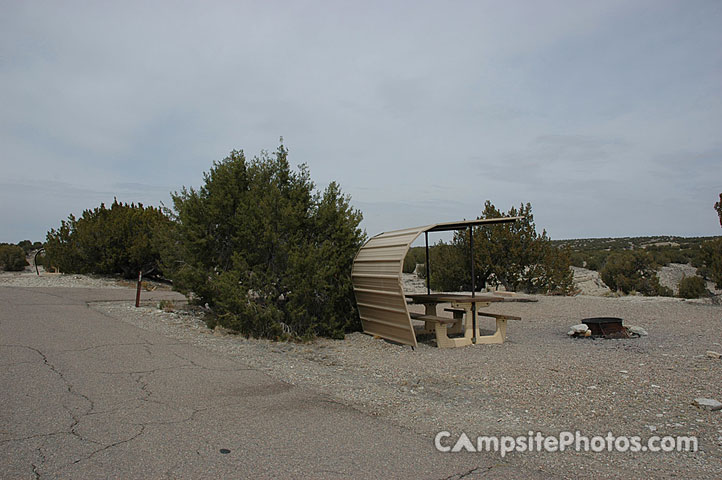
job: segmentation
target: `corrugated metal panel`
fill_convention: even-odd
[[[352,274],[355,295],[364,332],[404,344],[418,346],[405,299],[402,283],[402,271],[403,261],[411,244],[427,227],[417,227],[415,228],[383,233],[372,238],[360,249],[355,259]]]
[[[364,332],[369,334],[416,347],[417,343],[403,288],[402,273],[403,261],[413,241],[422,233],[428,231],[442,231],[463,228],[469,225],[474,225],[511,222],[523,217],[505,218],[443,223],[382,233],[368,240],[356,255],[352,271],[352,280],[359,312]]]

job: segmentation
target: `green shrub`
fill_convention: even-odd
[[[412,273],[416,270],[416,266],[417,266],[415,258],[411,255],[407,254],[404,260],[402,269],[403,273]]]
[[[589,257],[586,262],[585,268],[592,270],[597,271],[600,269],[604,262],[599,256],[592,256],[594,257]]]
[[[657,267],[651,254],[643,250],[635,250],[609,254],[607,258],[605,264],[600,273],[602,279],[607,286],[614,291],[620,291],[626,294],[633,292],[638,292],[644,295],[653,296],[658,295],[671,297],[672,293],[669,288],[660,285],[656,272]]]
[[[488,200],[480,218],[495,218],[505,216],[524,216],[522,220],[512,223],[474,227],[474,251],[475,285],[478,289],[500,285],[511,291],[525,291],[531,293],[570,293],[574,287],[568,250],[558,248],[552,245],[544,230],[540,236],[536,231],[530,204],[521,205],[519,209],[512,208],[504,215]],[[432,250],[430,274],[432,287],[439,290],[469,290],[471,286],[470,263],[470,242],[468,229],[455,232],[452,242],[448,244],[441,243]]]
[[[403,268],[403,273],[412,273],[416,271],[417,265],[421,264],[425,264],[426,258],[425,259],[426,251],[424,247],[412,247],[407,253],[404,259]]]
[[[34,243],[29,240],[24,240],[16,244],[20,247],[25,251],[26,255],[33,251],[34,251],[38,250],[44,246],[41,242],[34,242]]]
[[[584,268],[585,266],[585,262],[584,257],[581,253],[577,252],[575,252],[570,255],[570,264],[576,267]]]
[[[715,238],[717,239],[706,241],[702,246],[702,252],[700,256],[700,265],[698,265],[698,274],[702,275],[715,283],[716,288],[722,288],[722,238]]]
[[[308,338],[316,335],[340,338],[348,331],[361,328],[351,282],[352,262],[365,237],[358,227],[363,215],[349,206],[349,200],[333,182],[321,193],[317,192],[304,165],[294,172],[289,166],[286,149],[281,145],[273,156],[266,153],[248,162],[242,151],[234,151],[204,175],[205,184],[198,190],[184,188],[173,195],[175,228],[164,262],[170,269],[175,288],[187,294],[193,293],[193,302],[208,305],[212,312],[212,322],[247,335],[271,338]]]
[[[28,265],[25,252],[22,247],[16,245],[0,244],[0,269],[8,271],[20,271],[24,270],[25,266]]]
[[[64,273],[122,274],[125,278],[135,278],[141,270],[146,273],[157,272],[160,258],[161,239],[165,238],[171,226],[170,220],[158,208],[118,203],[116,199],[109,209],[103,204],[93,210],[86,210],[78,220],[71,214],[67,221],[62,221],[61,226],[48,232],[47,237],[44,265],[48,268],[57,267]]]
[[[696,276],[684,277],[679,283],[679,297],[690,299],[701,297],[706,291],[706,284],[703,278]]]

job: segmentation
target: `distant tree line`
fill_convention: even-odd
[[[688,238],[668,236],[653,237],[577,239],[552,242],[559,246],[570,250],[571,265],[599,271],[602,279],[611,289],[626,293],[635,292],[647,295],[673,295],[669,288],[660,285],[656,273],[658,269],[671,263],[690,264],[697,268],[697,276],[683,278],[679,285],[679,297],[696,298],[706,293],[705,279],[715,283],[716,288],[722,288],[722,237],[698,237]],[[719,217],[722,227],[722,194],[720,194],[720,201],[714,204],[714,208]]]

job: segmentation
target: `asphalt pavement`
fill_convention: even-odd
[[[0,478],[353,478],[513,478],[533,475],[501,460],[495,455],[437,453],[433,439],[390,423],[306,389],[278,381],[240,361],[143,330],[91,309],[89,301],[135,301],[133,289],[36,288],[0,287]],[[143,292],[144,301],[178,297],[174,292]]]

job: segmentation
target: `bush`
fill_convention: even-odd
[[[602,279],[610,289],[625,293],[638,292],[644,295],[653,296],[659,295],[664,296],[672,296],[670,289],[659,284],[659,280],[656,273],[656,265],[651,254],[643,250],[636,250],[609,254],[600,274]]]
[[[522,220],[513,223],[474,227],[474,246],[475,282],[477,289],[502,285],[509,291],[522,290],[531,293],[570,293],[574,287],[568,251],[553,247],[544,230],[540,236],[536,231],[530,204],[521,205],[519,210],[513,207],[504,215],[488,200],[480,218],[495,218],[505,216],[524,216]],[[451,244],[440,244],[434,247],[431,262],[431,281],[433,288],[441,290],[467,290],[471,288],[469,260],[470,254],[469,230],[456,231]]]
[[[361,328],[351,282],[352,262],[365,237],[358,227],[363,215],[350,207],[348,199],[334,182],[321,194],[317,192],[306,167],[302,165],[296,173],[289,166],[286,149],[281,145],[272,157],[267,152],[249,162],[241,151],[234,151],[204,175],[205,185],[198,190],[184,188],[173,195],[175,229],[164,265],[172,266],[173,287],[192,296],[195,303],[208,304],[213,314],[211,322],[247,335],[271,338],[308,338],[315,335],[343,338],[344,332]]]
[[[416,270],[416,266],[417,266],[415,258],[411,255],[407,254],[404,260],[402,269],[403,273],[408,273],[408,274],[412,273]]]
[[[701,297],[706,291],[706,284],[703,278],[696,276],[683,278],[679,283],[679,297],[690,299]]]
[[[424,264],[426,260],[425,255],[425,248],[421,247],[413,247],[408,251],[403,264],[403,273],[413,273],[416,271],[417,265]]]
[[[54,266],[66,273],[122,274],[125,278],[135,278],[141,270],[145,273],[158,272],[160,256],[161,239],[165,237],[171,225],[170,221],[159,208],[118,203],[116,199],[108,210],[103,203],[97,209],[84,211],[80,219],[70,215],[67,222],[63,220],[59,229],[48,231],[44,264],[48,269]]]
[[[570,264],[576,267],[584,268],[586,264],[584,258],[582,254],[578,252],[575,252],[570,255]]]
[[[702,275],[715,283],[716,288],[722,288],[722,238],[715,238],[717,239],[706,241],[702,246],[702,251],[698,268],[698,274]]]
[[[24,270],[25,266],[28,265],[25,252],[22,247],[16,245],[4,244],[0,244],[0,268],[7,271],[20,271]]]

